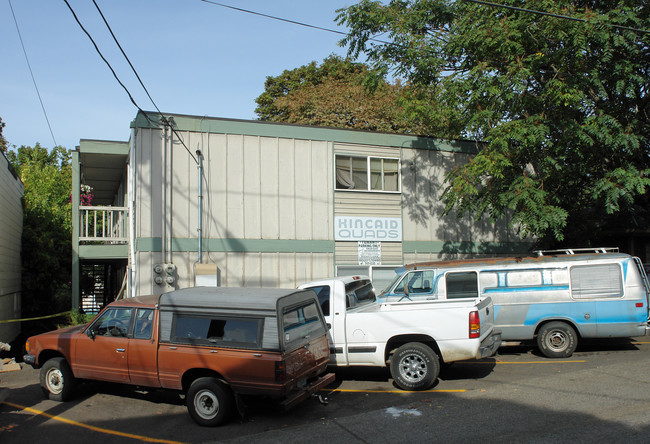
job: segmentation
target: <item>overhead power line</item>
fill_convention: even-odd
[[[23,51],[30,74],[38,97],[40,104],[48,126],[55,147],[58,146],[42,99],[35,78],[26,50],[18,24],[12,4],[10,0],[9,0],[9,4],[19,38]]]
[[[586,22],[586,19],[564,15],[546,12],[524,8],[490,2],[479,0],[466,0],[464,1],[482,5],[507,9],[539,15],[568,20],[582,22]],[[609,23],[605,23],[605,25],[615,28],[620,29],[643,33],[650,33],[650,31],[642,29],[623,26]]]
[[[95,0],[93,0],[94,5],[102,18],[114,41],[120,50],[122,54],[128,63],[139,82],[153,105],[160,115],[163,121],[163,124],[168,124],[172,131],[177,137],[190,156],[194,159],[194,160],[198,165],[198,161],[196,158],[186,145],[180,134],[163,114],[153,99],[140,77],[137,71],[126,54],[121,45],[117,39],[103,13]],[[147,114],[138,107],[138,108],[149,121]]]
[[[67,0],[64,0],[75,20],[90,40],[98,54],[108,67],[116,80],[125,91],[133,105],[139,110],[152,125],[154,124],[149,118],[147,114],[136,102],[131,93],[117,75],[117,74],[111,65],[102,53],[93,38],[80,21],[75,12]],[[198,161],[196,158],[186,145],[178,133],[159,110],[139,76],[115,36],[99,7],[93,0],[93,2],[100,13],[113,38],[135,74],[143,88],[158,111],[163,120],[163,124],[169,125],[173,132],[179,139],[179,140],[185,149],[198,165]]]

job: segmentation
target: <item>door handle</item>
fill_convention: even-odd
[[[125,352],[125,349],[123,348],[117,348],[116,350],[117,352],[121,352],[121,353]]]

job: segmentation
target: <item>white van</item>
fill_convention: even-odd
[[[502,341],[520,341],[537,339],[537,344],[544,356],[557,358],[571,356],[580,338],[634,337],[650,334],[649,300],[650,286],[640,258],[620,253],[615,249],[596,249],[541,251],[535,256],[444,261],[411,264],[398,271],[400,275],[377,297],[382,301],[475,298],[489,296],[493,299],[495,313],[494,326],[502,331]]]

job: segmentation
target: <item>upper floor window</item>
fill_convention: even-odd
[[[398,192],[400,187],[399,159],[364,156],[352,156],[336,155],[336,189],[341,190],[358,190],[375,191]]]

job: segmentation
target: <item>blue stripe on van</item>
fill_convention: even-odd
[[[565,290],[569,290],[569,285],[544,285],[546,286],[512,287],[504,287],[490,288],[484,289],[484,293],[495,293],[518,292],[541,291],[550,291]]]
[[[524,325],[531,326],[535,325],[542,320],[550,318],[560,318],[571,319],[577,324],[596,324],[597,318],[593,301],[570,301],[572,302],[554,303],[544,303],[530,304],[526,317],[524,321]],[[591,316],[588,320],[584,318],[585,313],[590,313]]]

